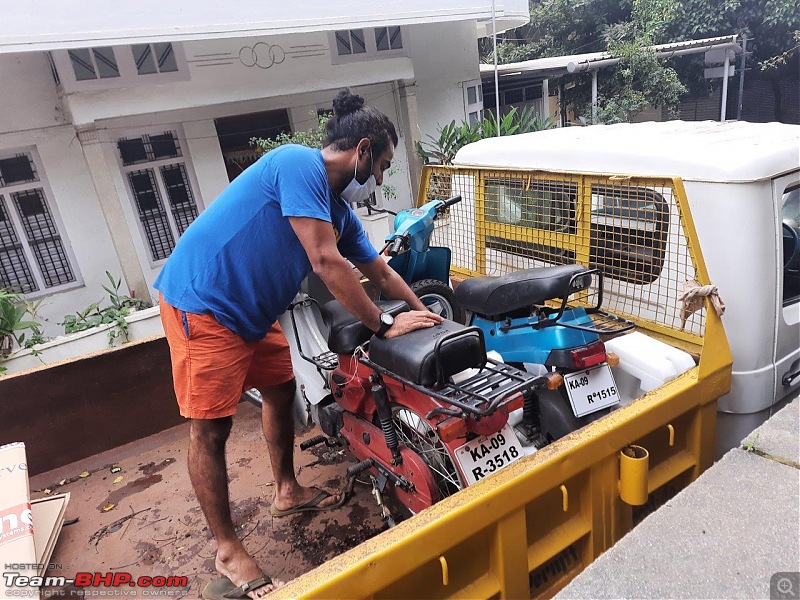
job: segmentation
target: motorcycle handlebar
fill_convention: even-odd
[[[461,201],[462,201],[462,197],[459,195],[457,195],[445,201],[444,202],[443,207],[449,207]]]
[[[401,249],[404,241],[402,237],[398,237],[393,241],[389,247],[388,252],[389,255],[392,256],[396,255]]]

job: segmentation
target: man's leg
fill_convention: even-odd
[[[319,493],[318,489],[302,487],[297,481],[293,463],[294,441],[294,426],[292,408],[295,397],[295,379],[288,382],[260,389],[263,398],[262,407],[262,427],[268,446],[275,484],[274,504],[277,509],[284,510],[308,502]],[[341,494],[335,494],[319,502],[319,508],[333,505],[341,500]]]
[[[197,499],[218,546],[215,564],[218,571],[237,585],[256,579],[263,573],[255,561],[247,552],[235,532],[230,511],[227,472],[225,458],[225,445],[231,430],[232,416],[214,419],[191,419],[188,465],[190,477]],[[274,586],[266,586],[252,593],[251,597],[257,598],[272,590]]]

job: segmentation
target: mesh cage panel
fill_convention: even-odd
[[[685,316],[680,298],[686,280],[698,278],[697,260],[688,235],[675,180],[660,179],[472,168],[427,166],[423,172],[421,200],[444,199],[460,194],[463,200],[449,209],[447,214],[437,221],[432,243],[452,248],[452,271],[466,276],[501,275],[521,269],[577,263],[598,269],[603,275],[603,309],[687,341],[699,342],[704,332],[704,310]],[[596,298],[598,278],[593,288],[570,302],[590,305]]]

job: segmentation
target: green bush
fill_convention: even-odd
[[[71,315],[66,315],[63,321],[59,324],[63,326],[66,334],[75,333],[99,326],[109,324],[115,325],[108,332],[110,346],[117,337],[123,337],[124,341],[128,341],[128,324],[125,317],[129,316],[133,311],[152,307],[151,303],[126,295],[120,295],[121,280],[116,280],[107,270],[106,274],[112,287],[102,286],[109,296],[110,306],[100,308],[102,300],[91,304],[83,310]]]
[[[429,142],[416,142],[415,146],[417,154],[424,164],[437,164],[446,165],[451,164],[456,154],[463,146],[481,139],[497,136],[499,131],[499,135],[504,136],[543,130],[555,127],[558,123],[553,117],[541,118],[532,107],[525,107],[518,112],[517,107],[512,107],[506,115],[501,118],[499,124],[491,113],[483,119],[472,125],[462,121],[459,125],[455,120],[439,128],[438,137],[428,136]]]

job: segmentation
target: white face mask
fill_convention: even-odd
[[[344,190],[342,191],[341,196],[344,200],[350,203],[365,202],[374,192],[377,186],[376,180],[374,174],[371,174],[369,178],[362,184],[357,181],[357,175],[358,163],[356,160],[356,165],[354,171],[354,176]],[[370,161],[371,165],[370,170],[372,170],[373,164],[372,152],[370,147]]]

